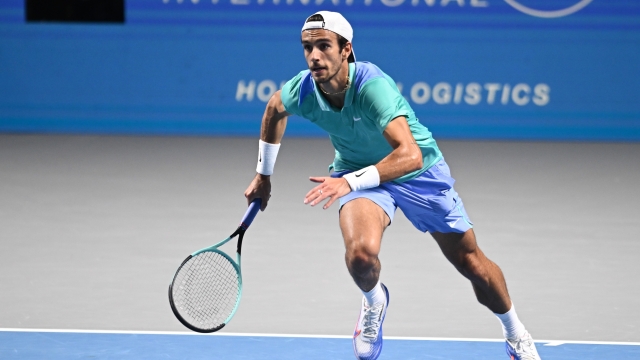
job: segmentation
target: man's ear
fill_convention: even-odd
[[[350,51],[351,47],[351,43],[347,43],[348,45],[343,48],[343,60],[347,60],[349,57],[351,53],[348,49],[348,47]]]

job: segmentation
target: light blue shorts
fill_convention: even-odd
[[[423,232],[437,232],[446,233],[455,232],[462,233],[474,227],[465,210],[462,201],[453,187],[455,180],[451,177],[449,167],[443,158],[428,170],[416,178],[402,183],[386,182],[375,188],[352,192],[340,198],[340,207],[352,200],[358,198],[365,198],[369,199],[381,207],[393,222],[395,210],[399,207],[405,215],[417,229]],[[332,177],[340,177],[352,171],[333,172]]]

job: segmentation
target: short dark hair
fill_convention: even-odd
[[[340,50],[343,50],[349,41],[345,38],[339,34],[335,33],[336,34]],[[308,22],[320,21],[324,22],[324,17],[320,14],[315,14],[311,16],[305,21]],[[355,62],[353,52],[353,50],[348,59],[348,62]]]

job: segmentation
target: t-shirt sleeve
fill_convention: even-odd
[[[368,118],[373,121],[380,132],[384,131],[389,122],[399,116],[408,116],[409,112],[406,105],[406,101],[399,91],[383,77],[378,77],[367,82],[363,85],[359,94],[359,98],[361,109]]]
[[[281,91],[281,100],[287,113],[295,115],[301,116],[301,112],[299,107],[300,87],[302,79],[303,71],[287,82],[286,82]]]

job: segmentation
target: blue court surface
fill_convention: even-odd
[[[0,329],[0,359],[206,359],[279,359],[353,359],[350,337],[252,334],[227,334],[205,335],[183,333],[44,330]],[[380,359],[506,359],[503,342],[498,340],[478,339],[397,338],[387,338]],[[542,359],[640,359],[640,343],[625,343],[536,341]]]

